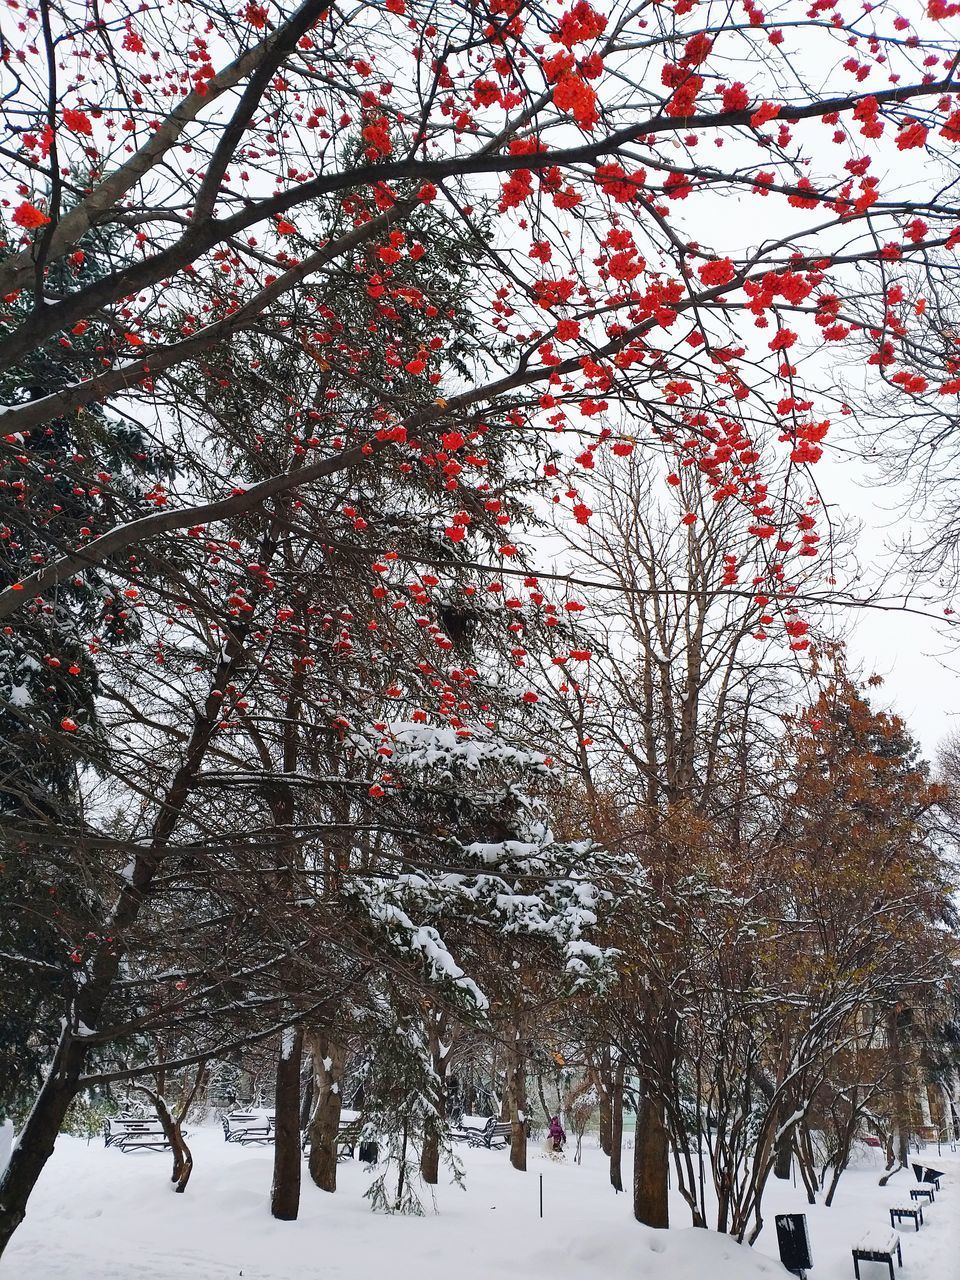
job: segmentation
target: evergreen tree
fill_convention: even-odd
[[[80,793],[77,776],[103,750],[96,705],[98,689],[97,644],[120,645],[137,633],[136,611],[123,595],[129,565],[80,565],[52,600],[26,605],[14,626],[0,629],[0,939],[3,1018],[0,1024],[0,1115],[24,1107],[57,1036],[61,989],[76,960],[78,942],[95,923],[89,878],[77,875]],[[150,510],[146,497],[165,467],[164,455],[134,422],[93,407],[3,439],[0,454],[0,586],[8,587],[51,559],[78,548],[111,522]],[[9,405],[43,398],[92,373],[115,355],[116,339],[107,324],[77,324],[71,337],[52,340],[32,350],[22,363],[0,371],[0,401]],[[52,266],[46,287],[55,291],[87,285],[111,270],[119,250],[115,234],[90,231],[70,258]],[[13,315],[22,320],[36,303],[26,292],[12,302]]]

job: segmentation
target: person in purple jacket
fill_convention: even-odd
[[[553,1116],[550,1121],[548,1131],[548,1138],[550,1142],[552,1150],[557,1153],[562,1153],[564,1145],[566,1141],[566,1134],[561,1124],[559,1116]]]

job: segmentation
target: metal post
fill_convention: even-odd
[[[542,1173],[539,1177],[539,1217],[543,1219],[543,1176]]]

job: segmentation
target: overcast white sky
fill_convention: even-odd
[[[853,610],[837,616],[846,636],[851,662],[865,676],[876,673],[886,680],[874,699],[876,705],[889,706],[904,718],[931,761],[945,735],[960,726],[960,626],[951,627],[905,613]],[[852,440],[844,435],[845,422],[824,404],[823,412],[833,423],[822,460],[812,470],[812,478],[839,519],[858,521],[862,527],[855,549],[862,569],[861,594],[869,595],[893,564],[889,548],[906,526],[906,494],[878,483],[863,460],[853,456]],[[709,240],[717,252],[742,253],[745,245],[754,245],[802,226],[802,220],[790,210],[741,194],[731,194],[700,211],[711,216]],[[882,189],[901,198],[920,192],[932,177],[942,176],[940,163],[922,152],[900,153],[879,146],[872,171],[880,180]],[[866,376],[848,352],[834,348],[824,352],[824,360],[844,361],[841,378],[858,404],[857,386]],[[838,369],[823,365],[826,386],[835,381]],[[931,607],[933,613],[942,613],[943,603]],[[952,602],[960,616],[960,600]]]
[[[960,627],[950,627],[907,613],[868,611],[850,613],[848,642],[851,658],[861,666],[863,675],[880,674],[886,681],[875,702],[889,706],[903,717],[931,760],[945,734],[960,728]],[[882,575],[890,560],[886,548],[895,536],[901,496],[892,488],[875,485],[863,463],[851,460],[842,463],[827,461],[827,465],[816,469],[826,499],[863,524],[858,544],[858,557],[863,568],[864,595]]]

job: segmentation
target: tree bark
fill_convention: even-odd
[[[668,1140],[663,1121],[662,1105],[655,1099],[644,1095],[638,1105],[634,1151],[634,1215],[637,1221],[652,1227],[665,1228],[669,1226],[668,1198]]]
[[[805,1123],[800,1122],[796,1127],[794,1133],[794,1146],[797,1157],[798,1166],[807,1195],[808,1203],[813,1204],[817,1203],[817,1192],[819,1188],[819,1181],[816,1169],[816,1163],[809,1131]]]
[[[446,1010],[434,1008],[428,1001],[423,1010],[436,1086],[436,1099],[437,1117],[427,1117],[421,1153],[420,1171],[423,1181],[429,1185],[437,1185],[439,1178],[440,1144],[442,1127],[448,1123],[446,1108],[446,1079],[452,1048],[452,1032]]]
[[[610,1101],[611,1115],[610,1151],[609,1155],[610,1181],[615,1191],[619,1193],[623,1191],[622,1172],[623,1104],[625,1069],[625,1059],[620,1053],[614,1072]]]
[[[504,1078],[504,1085],[501,1097],[500,1112],[499,1119],[503,1121],[509,1120],[511,1117],[509,1067]]]
[[[909,1148],[910,1114],[906,1086],[906,1071],[901,1037],[896,1008],[891,1006],[887,1015],[887,1028],[888,1048],[891,1059],[891,1070],[890,1075],[894,1125],[893,1140],[895,1155],[901,1167],[906,1167],[909,1161]]]
[[[155,1110],[173,1155],[173,1164],[171,1176],[175,1192],[184,1193],[193,1169],[193,1156],[183,1136],[182,1126],[193,1100],[205,1081],[207,1074],[206,1062],[200,1062],[192,1088],[185,1087],[180,1104],[175,1113],[171,1113],[163,1094],[166,1073],[160,1072],[157,1077],[157,1088],[153,1090],[141,1084],[133,1086],[147,1095]]]
[[[287,1222],[298,1218],[301,1178],[300,1109],[300,1071],[303,1043],[303,1028],[298,1025],[284,1031],[277,1066],[275,1101],[275,1122],[274,1167],[271,1200],[271,1213],[276,1218]]]
[[[308,1057],[306,1070],[301,1059],[301,1078],[300,1087],[301,1095],[299,1120],[301,1133],[308,1128],[313,1108],[314,1080],[313,1076],[312,1063]]]
[[[440,1142],[439,1133],[429,1124],[424,1135],[420,1165],[421,1176],[424,1182],[429,1185],[437,1185],[439,1178]]]
[[[599,1066],[595,1073],[598,1095],[599,1117],[599,1139],[601,1150],[609,1159],[612,1155],[612,1106],[613,1076],[609,1046],[605,1046],[602,1052]]]
[[[85,1054],[84,1046],[72,1038],[68,1030],[64,1028],[49,1071],[15,1144],[5,1171],[0,1181],[0,1256],[25,1215],[28,1199],[52,1151],[68,1107],[76,1094]]]
[[[151,1094],[153,1104],[173,1154],[173,1165],[171,1177],[176,1193],[184,1193],[192,1173],[193,1165],[192,1154],[183,1136],[182,1129],[183,1115],[174,1116],[170,1112],[165,1100],[161,1094]]]
[[[335,1042],[326,1031],[308,1031],[306,1041],[313,1061],[315,1088],[315,1105],[309,1127],[310,1149],[308,1167],[312,1180],[321,1189],[333,1194],[336,1190],[337,1170],[337,1143],[342,1105],[340,1089],[345,1059],[345,1047]]]
[[[793,1155],[792,1131],[788,1129],[780,1134],[777,1140],[775,1161],[773,1171],[776,1178],[783,1180],[789,1180],[791,1176],[791,1170]]]
[[[602,1152],[609,1158],[612,1154],[612,1108],[610,1095],[606,1087],[602,1087],[598,1090],[599,1100],[598,1108],[599,1138],[599,1144]]]
[[[526,1071],[525,1050],[519,1026],[515,1032],[507,1057],[507,1097],[509,1104],[509,1118],[512,1124],[510,1148],[510,1161],[513,1167],[520,1171],[526,1171],[527,1139],[526,1090]]]
[[[835,1193],[840,1179],[845,1167],[839,1156],[837,1162],[834,1166],[830,1183],[824,1202],[827,1207],[832,1206]]]

